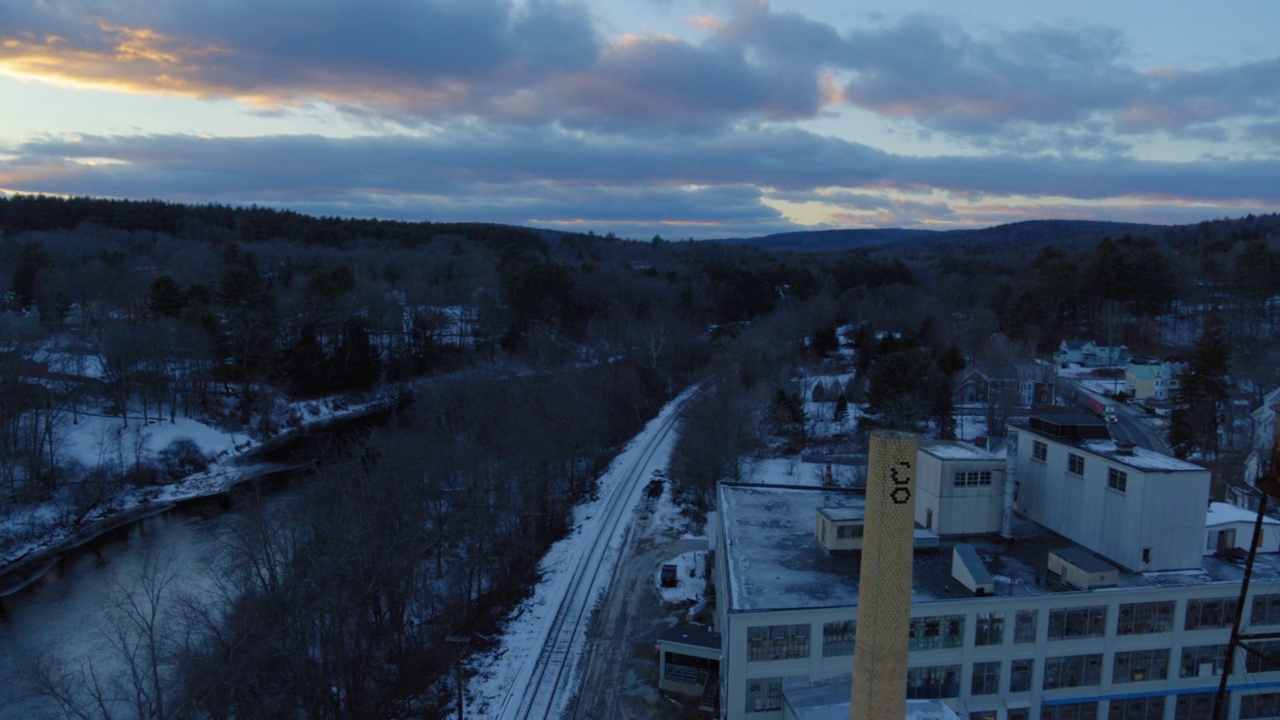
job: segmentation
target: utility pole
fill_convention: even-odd
[[[1234,659],[1238,648],[1269,663],[1278,663],[1280,659],[1251,646],[1249,642],[1261,640],[1272,640],[1280,638],[1280,633],[1241,633],[1240,629],[1257,551],[1262,542],[1264,515],[1269,499],[1280,500],[1280,422],[1276,423],[1272,450],[1268,463],[1255,482],[1255,487],[1261,492],[1251,544],[1248,553],[1234,620],[1213,709],[1212,720],[1223,720],[1228,706],[1227,689],[1229,678],[1234,669]]]
[[[465,646],[470,644],[470,638],[465,636],[448,635],[445,639],[446,642],[456,645],[456,680],[457,690],[458,720],[464,720],[464,701],[462,667],[462,659]]]

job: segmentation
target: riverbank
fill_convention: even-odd
[[[65,554],[116,530],[169,511],[182,504],[227,494],[240,484],[299,467],[264,460],[280,447],[301,437],[384,413],[406,402],[410,396],[404,387],[393,386],[357,400],[347,397],[305,401],[290,408],[297,420],[282,431],[266,439],[246,438],[243,433],[222,432],[231,440],[206,469],[169,484],[148,486],[119,486],[105,500],[79,512],[56,499],[37,506],[20,508],[10,516],[0,519],[0,540],[10,541],[0,551],[0,599],[13,594],[39,581]]]

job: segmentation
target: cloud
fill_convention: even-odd
[[[364,4],[340,0],[236,0],[106,4],[81,0],[11,4],[0,12],[0,68],[28,76],[142,92],[233,98],[267,109],[319,101],[356,113],[412,124],[466,118],[617,132],[716,133],[739,122],[792,121],[814,117],[841,102],[986,147],[1052,146],[1057,152],[1098,152],[1101,131],[1176,133],[1231,119],[1270,119],[1280,106],[1280,58],[1203,70],[1135,68],[1123,33],[1096,26],[1062,25],[976,35],[950,21],[924,16],[843,30],[793,12],[775,12],[762,2],[731,3],[726,17],[700,21],[698,41],[656,34],[601,38],[585,6],[563,0],[373,0]]]
[[[1113,159],[999,156],[907,157],[793,129],[727,132],[692,143],[675,135],[634,140],[510,126],[501,130],[460,127],[436,136],[371,136],[347,139],[306,136],[207,138],[182,135],[49,138],[0,149],[0,187],[29,191],[327,208],[326,213],[386,216],[386,206],[411,219],[468,219],[566,226],[678,225],[682,227],[775,227],[780,217],[767,201],[816,202],[896,220],[922,217],[956,223],[964,206],[1018,202],[1026,208],[1038,197],[1142,206],[1280,207],[1280,160],[1218,160],[1182,163]]]

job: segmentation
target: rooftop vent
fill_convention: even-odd
[[[992,576],[973,547],[966,543],[958,543],[953,548],[952,577],[977,596],[990,595],[994,593],[994,586]]]
[[[1118,568],[1081,548],[1067,548],[1048,552],[1048,570],[1050,575],[1069,585],[1085,590],[1100,587],[1115,587],[1118,581]]]
[[[1115,440],[1116,450],[1116,455],[1132,456],[1134,454],[1135,442],[1128,440]]]

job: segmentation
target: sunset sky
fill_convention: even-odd
[[[595,0],[2,0],[0,9],[0,190],[285,207],[312,214],[442,221],[490,221],[638,237],[710,238],[836,227],[966,227],[1050,217],[1177,223],[1280,210],[1280,4],[1274,1],[1080,0],[1059,6],[1011,0]]]

